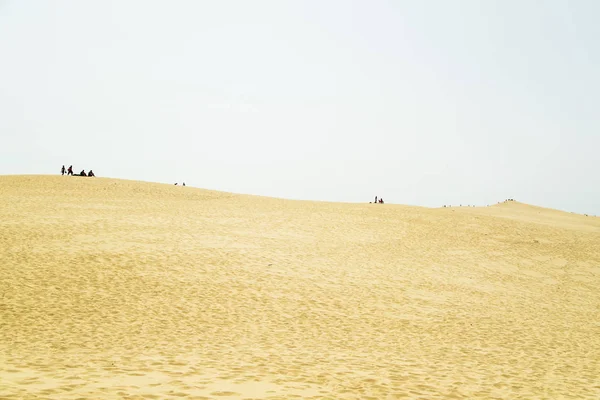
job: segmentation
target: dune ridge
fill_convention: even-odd
[[[512,202],[490,207],[432,209],[406,206],[293,201],[134,181],[46,176],[0,176],[0,398],[271,399],[309,398],[412,399],[495,399],[600,398],[600,219]]]

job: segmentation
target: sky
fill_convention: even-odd
[[[377,195],[387,202],[434,207],[463,204],[486,205],[507,199],[574,212],[600,215],[600,23],[599,1],[468,0],[270,1],[160,1],[138,0],[68,1],[0,0],[0,174],[58,174],[61,166],[73,164],[75,171],[93,169],[97,176],[182,184],[203,188],[294,199],[353,202],[369,202]]]

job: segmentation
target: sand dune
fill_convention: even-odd
[[[519,399],[600,398],[600,218],[581,216],[512,202],[484,208],[425,208],[389,205],[304,202],[230,194],[185,187],[109,179],[36,176],[0,176],[0,397],[8,399],[45,398],[228,399],[349,398],[372,399]]]

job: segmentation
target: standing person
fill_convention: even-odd
[[[63,165],[61,169],[61,175],[64,175],[66,173],[66,169],[64,165]]]
[[[69,168],[68,167],[67,175],[69,175],[73,176],[73,168],[71,164]]]
[[[183,182],[183,186],[186,186],[185,182]]]
[[[375,202],[373,203],[377,204],[378,200],[377,202],[378,196],[375,196]]]

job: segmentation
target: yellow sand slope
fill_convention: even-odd
[[[186,187],[97,178],[32,176],[0,176],[0,398],[146,398],[244,399],[325,398],[395,399],[478,398],[526,399],[600,398],[600,218],[570,214],[512,202],[487,208],[425,208],[389,205],[304,202],[229,194]]]

